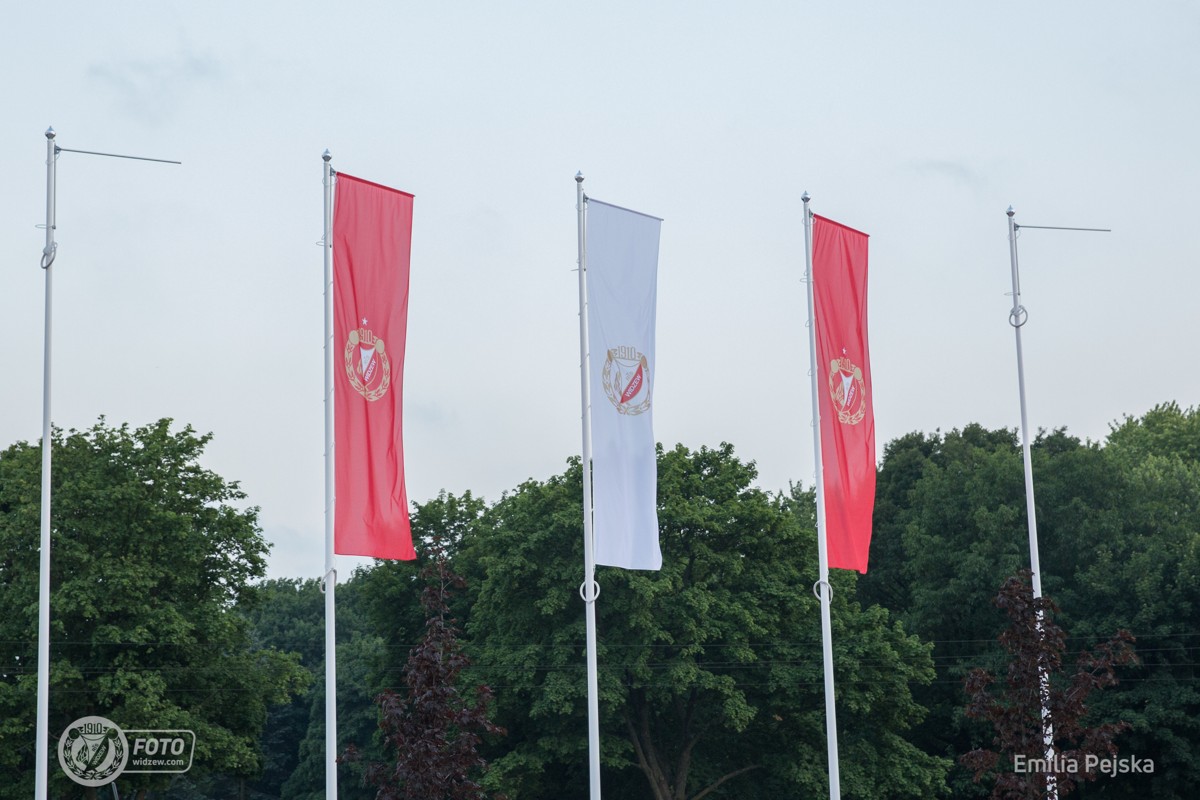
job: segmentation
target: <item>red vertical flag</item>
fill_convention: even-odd
[[[413,202],[412,195],[343,174],[337,175],[333,226],[333,292],[334,313],[333,348],[335,439],[335,496],[334,553],[404,560],[414,559],[403,464],[402,411],[403,367],[406,339]]]
[[[816,365],[819,405],[828,566],[866,572],[871,534],[876,477],[873,407],[867,329],[868,235],[814,214],[812,268],[815,313]]]

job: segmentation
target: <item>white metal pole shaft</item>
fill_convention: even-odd
[[[1028,424],[1021,331],[1027,319],[1027,312],[1021,303],[1014,211],[1011,206],[1007,210],[1009,234],[1013,305],[1009,318],[1015,334],[1021,426],[1022,446],[1033,598],[1042,598],[1041,580],[1030,441]],[[1045,663],[1039,663],[1039,674],[1042,730],[1045,759],[1050,764],[1054,764],[1053,726],[1048,705],[1049,686]],[[1058,795],[1055,777],[1051,769],[1046,776],[1048,800],[1056,800]],[[1040,609],[1037,614],[1038,637],[1042,636],[1043,618]]]
[[[833,664],[831,613],[830,606],[832,590],[829,580],[821,440],[821,432],[816,345],[814,285],[812,262],[812,217],[809,207],[810,196],[806,193],[802,195],[804,220],[812,402],[815,473],[815,490],[818,542],[819,579],[817,586],[820,601],[828,762],[829,778],[829,795],[832,800],[840,798],[840,771],[838,753],[835,690]]]
[[[588,701],[589,780],[589,797],[593,800],[601,799],[597,644],[596,601],[599,590],[594,578],[595,571],[592,512],[589,349],[586,280],[586,212],[582,173],[576,173],[577,191],[578,263],[581,380],[582,436],[582,465],[585,575],[580,594],[585,601]]]
[[[1015,333],[1024,472],[1033,594],[1035,598],[1040,598],[1042,594],[1032,468],[1023,361],[1022,330],[1027,318],[1027,311],[1021,304],[1014,212],[1011,206],[1007,212],[1008,217],[1012,284],[1013,308],[1010,314],[1010,321]]]
[[[332,238],[333,171],[330,164],[331,155],[327,149],[323,154],[324,220],[324,335],[325,341],[324,390],[325,466],[325,569],[323,583],[325,594],[325,776],[326,798],[337,800],[337,736],[335,599],[336,573],[334,562],[334,507],[335,501],[334,458],[333,345]]]
[[[44,133],[47,139],[47,190],[45,246],[42,263],[45,274],[44,361],[40,531],[38,656],[35,789],[35,800],[46,800],[48,791],[49,723],[50,598],[51,501],[52,497],[51,470],[52,431],[51,420],[52,265],[55,258],[56,160],[55,131],[51,128]]]

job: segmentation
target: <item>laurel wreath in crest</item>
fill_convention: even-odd
[[[614,358],[610,350],[602,371],[602,384],[606,395],[616,408],[619,413],[632,416],[641,414],[649,409],[651,405],[651,398],[649,388],[649,369],[647,360],[644,355],[640,355],[640,365],[643,371],[646,388],[644,401],[636,405],[631,405],[620,400],[624,387],[617,386],[614,382]]]
[[[359,336],[358,331],[352,330],[349,335],[344,353],[344,363],[347,376],[353,388],[368,401],[375,401],[383,397],[388,391],[390,384],[390,361],[386,355],[383,341],[377,338],[374,343],[376,354],[380,359],[383,372],[380,385],[373,390],[367,390],[366,385],[358,376],[355,367],[354,351],[359,342]]]
[[[859,391],[859,400],[856,410],[852,412],[844,408],[838,409],[838,420],[844,424],[855,425],[862,421],[865,416],[866,402],[866,390],[862,370],[844,356],[831,362],[829,378],[829,391],[835,406],[841,403],[840,397],[843,390],[839,376],[840,371],[852,374]]]
[[[101,781],[121,771],[125,764],[125,757],[124,746],[120,736],[106,736],[90,752],[85,758],[83,766],[77,765],[75,758],[69,758],[64,762],[76,776],[88,781]],[[103,762],[108,755],[108,749],[110,741],[112,749],[112,758],[105,770],[97,770],[99,763]]]

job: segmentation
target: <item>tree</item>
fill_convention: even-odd
[[[324,599],[318,579],[274,579],[255,585],[253,602],[239,607],[249,620],[253,644],[258,649],[298,653],[301,664],[311,677],[308,691],[295,697],[289,704],[272,707],[262,734],[263,768],[261,776],[250,784],[250,789],[265,796],[277,798],[297,796],[284,793],[284,785],[298,768],[300,746],[310,726],[315,684],[323,678],[324,644]]]
[[[443,540],[451,553],[463,530],[479,516],[485,504],[467,492],[460,496],[444,493],[423,504],[414,503],[409,514],[418,561],[375,561],[371,566],[360,568],[337,588],[338,739],[339,751],[353,745],[361,759],[339,764],[339,795],[347,799],[375,797],[375,792],[363,783],[365,765],[382,760],[386,755],[379,733],[379,707],[374,698],[387,689],[401,690],[405,656],[420,639],[426,623],[420,600],[424,584],[419,571],[428,541]],[[298,762],[281,787],[281,796],[290,800],[316,800],[324,797],[325,734],[324,711],[325,697],[324,680],[317,680],[304,698],[306,732],[299,743]],[[323,600],[315,582],[311,582],[311,610],[304,615],[305,622],[291,621],[288,600],[271,617],[287,629],[314,627],[316,634],[306,652],[306,662],[316,675],[324,675]],[[454,616],[466,614],[465,604],[458,595],[448,598]],[[268,622],[263,629],[265,635],[279,626]]]
[[[1047,796],[1047,778],[1053,777],[1058,797],[1068,795],[1084,781],[1096,780],[1099,760],[1116,756],[1115,736],[1129,726],[1125,723],[1085,724],[1090,693],[1117,684],[1116,668],[1137,662],[1132,647],[1133,637],[1126,631],[1118,631],[1109,641],[1079,655],[1076,671],[1067,677],[1061,674],[1066,646],[1066,633],[1053,621],[1058,609],[1048,597],[1034,598],[1028,570],[1006,581],[993,603],[1008,616],[1010,624],[999,639],[1009,658],[1006,678],[999,692],[992,689],[998,678],[985,669],[972,670],[965,683],[968,699],[967,716],[991,723],[995,749],[978,748],[963,755],[960,761],[973,772],[975,781],[994,775],[993,800],[1037,800]],[[1051,740],[1054,756],[1047,758],[1042,716],[1043,704],[1048,711],[1053,733]],[[1042,768],[1023,766],[1033,762]]]
[[[1032,448],[1043,589],[1062,609],[1059,619],[1084,646],[1106,641],[1113,630],[1128,629],[1137,637],[1142,663],[1126,667],[1123,682],[1094,697],[1090,709],[1098,721],[1131,723],[1116,741],[1122,752],[1155,760],[1154,774],[1131,774],[1086,790],[1112,800],[1191,797],[1200,775],[1200,684],[1197,680],[1195,634],[1200,621],[1200,431],[1200,413],[1168,403],[1115,425],[1105,443],[1082,442],[1061,430],[1040,433]],[[991,611],[990,600],[1003,579],[1029,564],[1021,456],[1015,433],[970,425],[946,434],[912,434],[889,443],[880,466],[871,569],[858,583],[862,601],[883,603],[913,632],[934,644],[939,679],[928,687],[914,687],[916,699],[931,710],[913,739],[924,751],[958,757],[978,742],[977,724],[965,718],[959,688],[971,668],[1003,669],[1003,655],[993,645],[1002,620]],[[967,771],[956,767],[949,779],[956,798],[982,796]]]
[[[1111,497],[1111,517],[1120,534],[1083,545],[1092,556],[1080,567],[1074,582],[1079,588],[1071,606],[1060,597],[1073,634],[1094,640],[1121,626],[1136,634],[1141,664],[1128,669],[1123,683],[1099,695],[1093,710],[1129,722],[1131,727],[1117,739],[1122,751],[1155,761],[1155,773],[1127,775],[1109,787],[1107,796],[1133,800],[1150,796],[1170,800],[1191,798],[1200,782],[1200,674],[1196,631],[1200,629],[1200,413],[1169,403],[1156,407],[1138,419],[1127,419],[1111,431],[1105,452],[1119,481]]]
[[[656,573],[599,568],[598,649],[602,752],[606,787],[618,796],[662,799],[726,796],[762,798],[825,792],[826,774],[818,602],[811,592],[817,565],[811,492],[775,497],[753,487],[755,466],[737,460],[730,445],[692,452],[681,446],[659,454],[659,516],[664,568]],[[475,590],[468,627],[481,678],[497,688],[497,720],[510,730],[504,752],[494,759],[490,782],[518,800],[585,794],[587,754],[583,608],[576,590],[582,576],[581,468],[576,458],[565,473],[543,482],[528,481],[491,508],[464,543],[460,564]],[[921,716],[908,687],[932,676],[928,650],[877,607],[863,611],[853,600],[853,574],[839,572],[834,581],[834,636],[843,750],[842,789],[846,798],[936,796],[942,789],[947,762],[920,752],[904,741],[904,730]]]
[[[382,666],[392,658],[384,639],[366,613],[368,591],[363,580],[366,570],[356,570],[350,579],[336,586],[337,735],[339,748],[354,742],[369,742],[377,724],[377,710],[373,700],[380,690],[379,677]],[[311,581],[306,617],[293,624],[297,633],[306,629],[315,634],[302,651],[316,677],[307,694],[298,701],[302,708],[304,731],[296,749],[295,738],[289,737],[288,744],[296,758],[294,767],[279,788],[279,797],[289,800],[324,800],[327,756],[325,737],[325,700],[324,597],[317,581]],[[375,794],[363,785],[361,764],[338,764],[338,793],[341,800],[369,800]],[[372,756],[376,752],[368,746],[364,751]]]
[[[990,605],[997,585],[1030,563],[1022,456],[1018,438],[1013,430],[991,430],[972,424],[945,434],[911,434],[888,443],[879,471],[880,502],[876,508],[871,570],[858,581],[861,599],[886,605],[910,630],[933,644],[939,679],[914,690],[916,699],[931,710],[927,719],[915,732],[914,742],[925,751],[955,758],[972,748],[973,724],[962,714],[961,684],[972,667],[1001,668],[1000,656],[993,645],[1003,626]],[[1102,449],[1057,431],[1040,434],[1032,445],[1043,578],[1046,593],[1065,591],[1078,564],[1090,557],[1089,544],[1113,534],[1109,511],[1114,485]],[[980,797],[980,789],[965,770],[955,769],[949,778],[955,797]]]
[[[453,563],[461,539],[484,513],[487,504],[468,491],[459,496],[443,491],[425,503],[413,503],[410,515],[411,528],[418,559],[414,561],[376,561],[371,568],[359,571],[354,578],[360,598],[363,620],[371,630],[381,636],[388,655],[387,660],[377,666],[372,678],[380,688],[397,686],[406,655],[425,633],[427,617],[421,598],[427,582],[421,577],[422,565],[434,551],[426,551],[431,545]],[[470,613],[465,593],[454,592],[447,595],[451,616],[462,620]]]
[[[486,794],[477,779],[487,766],[476,750],[485,734],[503,734],[503,729],[490,722],[487,714],[492,692],[485,686],[477,686],[474,699],[467,699],[458,686],[461,672],[470,664],[458,639],[457,621],[450,617],[449,598],[453,590],[463,588],[463,580],[451,569],[440,538],[425,543],[424,553],[427,563],[421,574],[425,584],[421,600],[427,615],[425,637],[410,653],[403,675],[407,685],[403,691],[385,690],[377,698],[380,710],[380,729],[390,761],[370,764],[365,771],[365,782],[378,788],[377,800],[485,800]],[[358,753],[352,749],[346,757],[357,761]]]
[[[174,433],[167,419],[140,428],[110,427],[102,420],[88,431],[54,432],[52,550],[50,729],[52,739],[75,718],[98,714],[130,729],[190,729],[196,733],[195,771],[252,777],[262,765],[257,741],[270,705],[283,702],[304,686],[305,676],[294,655],[252,648],[245,618],[233,610],[255,578],[262,576],[267,548],[257,524],[257,509],[235,507],[246,499],[238,486],[201,467],[198,460],[210,437],[198,435],[189,427]],[[0,603],[7,611],[0,619],[0,769],[14,778],[0,786],[0,797],[27,797],[33,788],[35,723],[40,447],[20,442],[0,454]],[[124,794],[138,797],[170,776],[143,775],[120,778]],[[79,789],[62,774],[51,755],[55,794]]]

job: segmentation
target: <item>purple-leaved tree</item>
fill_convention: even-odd
[[[975,669],[966,677],[967,717],[991,722],[994,732],[991,749],[979,748],[960,756],[960,763],[974,772],[976,783],[994,774],[993,800],[1038,800],[1047,797],[1047,778],[1052,774],[1058,797],[1068,794],[1081,783],[1097,778],[1097,760],[1114,758],[1117,752],[1114,737],[1128,726],[1124,722],[1086,725],[1087,699],[1092,692],[1116,684],[1116,667],[1136,663],[1131,634],[1121,629],[1110,640],[1080,654],[1073,674],[1063,675],[1063,655],[1066,649],[1066,633],[1052,619],[1058,608],[1048,597],[1034,599],[1028,570],[1006,581],[993,603],[1007,615],[1011,623],[998,639],[1009,656],[1007,675],[1002,684],[987,670]],[[1048,677],[1047,699],[1053,733],[1053,757],[1046,758],[1042,725],[1043,671]]]
[[[405,691],[386,690],[377,697],[385,752],[394,755],[394,761],[369,764],[363,777],[368,786],[378,787],[377,800],[486,800],[487,796],[479,781],[488,764],[476,751],[484,734],[504,735],[504,730],[489,721],[487,711],[492,695],[488,686],[475,687],[472,698],[459,689],[459,675],[470,663],[461,646],[456,620],[450,617],[448,602],[452,590],[463,588],[465,581],[450,568],[443,543],[437,540],[426,545],[422,554],[427,561],[421,573],[426,585],[421,596],[427,615],[425,638],[410,651],[404,671]],[[358,754],[351,748],[344,758],[356,761]]]

